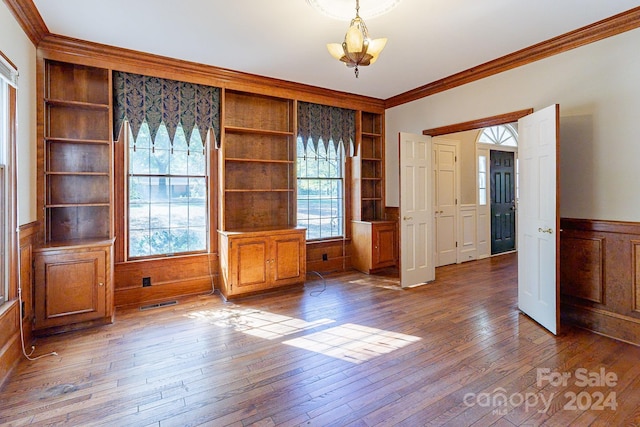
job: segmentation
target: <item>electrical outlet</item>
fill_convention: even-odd
[[[143,287],[147,287],[151,286],[151,278],[149,277],[143,277],[142,280],[142,285]]]
[[[322,256],[322,260],[324,261],[328,261],[328,257],[327,253],[323,253]]]

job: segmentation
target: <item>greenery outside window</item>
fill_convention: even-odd
[[[320,141],[316,144],[310,143],[304,144],[302,138],[298,137],[297,143],[297,222],[299,226],[307,228],[307,240],[314,240],[341,237],[344,232],[344,200],[343,159],[342,150],[331,141],[327,145]]]
[[[172,142],[164,123],[160,126],[153,142],[147,124],[143,123],[137,136],[129,135],[128,200],[128,257],[133,258],[182,254],[206,251],[208,246],[208,205],[207,148],[197,128],[187,137],[179,124]]]

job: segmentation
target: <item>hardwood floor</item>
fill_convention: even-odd
[[[306,287],[227,303],[215,294],[182,299],[177,305],[146,311],[134,309],[118,310],[113,325],[41,339],[37,343],[36,354],[55,351],[60,355],[29,362],[22,360],[0,393],[0,425],[145,426],[272,426],[424,426],[604,425],[613,426],[640,425],[640,348],[568,326],[560,337],[550,335],[516,309],[516,259],[514,254],[438,269],[435,283],[408,290],[399,290],[391,278],[352,273],[328,276],[324,292],[322,281],[310,274]],[[610,386],[583,385],[583,373],[594,377],[604,370]],[[540,377],[540,368],[548,368],[551,374],[571,374],[563,386],[555,375]]]

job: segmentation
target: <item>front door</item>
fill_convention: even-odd
[[[559,326],[559,277],[558,273],[559,255],[558,169],[557,164],[559,121],[559,105],[554,105],[519,119],[519,169],[520,197],[518,209],[518,308],[553,333],[557,334]]]
[[[491,219],[491,255],[515,250],[515,245],[516,208],[515,205],[515,183],[514,152],[508,152],[491,150],[490,155],[490,171]]]
[[[399,133],[400,153],[400,244],[401,250],[400,273],[400,281],[402,288],[425,283],[435,280],[435,269],[433,260],[432,203],[433,184],[431,180],[431,137],[427,136],[405,133]]]

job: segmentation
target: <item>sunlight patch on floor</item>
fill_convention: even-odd
[[[321,319],[310,322],[295,318],[271,313],[255,309],[248,309],[231,307],[215,310],[206,310],[187,313],[187,317],[194,319],[201,319],[220,327],[232,328],[236,331],[250,335],[270,340],[301,332],[319,326],[336,322],[330,319]]]
[[[353,363],[358,364],[409,345],[422,339],[417,337],[354,324],[345,324],[318,332],[283,342],[285,344],[312,351]]]

